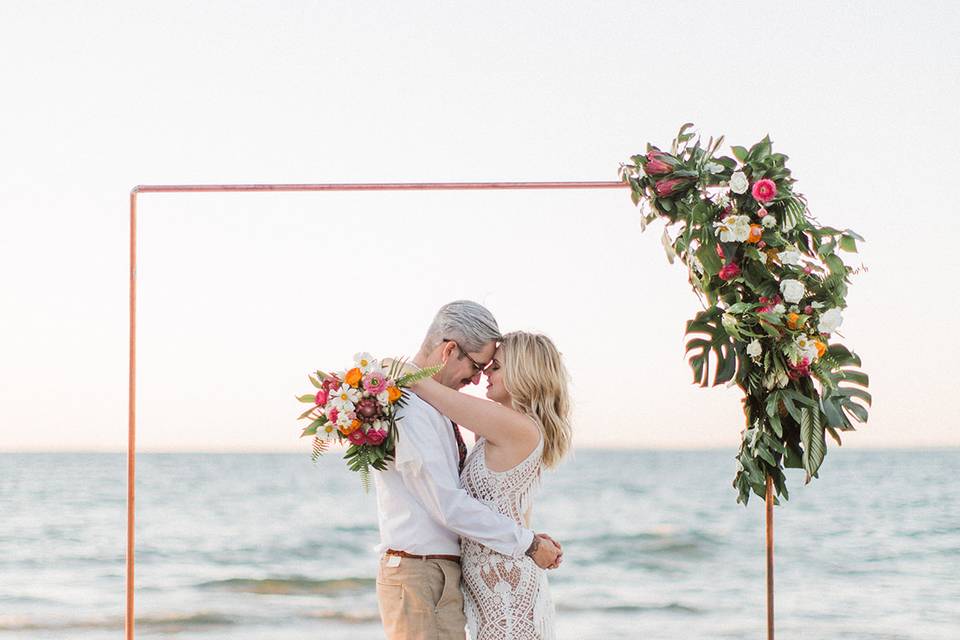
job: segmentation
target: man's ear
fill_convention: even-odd
[[[445,365],[450,357],[452,353],[456,348],[456,343],[452,341],[444,342],[440,354],[441,362]]]

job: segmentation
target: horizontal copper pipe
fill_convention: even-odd
[[[288,184],[176,185],[139,185],[130,190],[130,230],[129,312],[128,438],[126,594],[125,640],[133,640],[135,632],[135,611],[134,606],[135,534],[136,385],[137,288],[137,195],[144,193],[276,192],[369,191],[519,190],[613,189],[627,187],[626,183],[615,181],[581,181],[577,182],[473,182],[407,183]]]
[[[132,193],[175,193],[198,192],[257,192],[261,191],[284,192],[337,191],[391,191],[446,190],[522,190],[545,189],[598,189],[627,187],[627,183],[616,181],[580,181],[576,182],[451,182],[429,183],[353,183],[331,184],[242,184],[220,185],[139,185],[133,188]]]

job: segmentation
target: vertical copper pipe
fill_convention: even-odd
[[[130,195],[130,261],[129,304],[129,369],[128,392],[128,439],[127,472],[127,540],[126,563],[126,609],[125,624],[126,640],[134,640],[134,559],[135,491],[135,463],[136,449],[135,445],[136,359],[136,253],[137,235],[136,231],[137,215],[137,192],[135,188]]]
[[[773,512],[774,501],[773,480],[771,475],[766,476],[766,493],[765,497],[766,513],[766,581],[767,613],[767,640],[774,640],[774,545]]]

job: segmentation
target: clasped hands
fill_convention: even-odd
[[[543,569],[554,569],[560,566],[562,559],[562,546],[546,533],[537,533],[526,553],[527,556],[531,557],[538,566]]]

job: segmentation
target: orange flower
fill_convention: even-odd
[[[387,389],[388,395],[388,399],[391,404],[396,402],[401,398],[402,394],[401,390],[395,386],[389,386]]]
[[[799,322],[799,315],[796,313],[789,313],[787,316],[787,324],[790,329],[795,330],[800,326],[802,326],[802,322]]]
[[[822,357],[827,350],[827,345],[819,340],[815,340],[814,343],[817,349],[818,353],[818,358]]]
[[[359,384],[362,379],[362,371],[358,368],[353,368],[346,373],[345,378],[346,383],[355,388],[359,387]]]
[[[340,432],[345,436],[348,436],[355,431],[361,426],[361,422],[358,420],[354,420],[348,425],[339,427]]]
[[[755,224],[751,224],[749,236],[747,240],[748,243],[757,243],[761,240],[763,229],[762,225]]]

